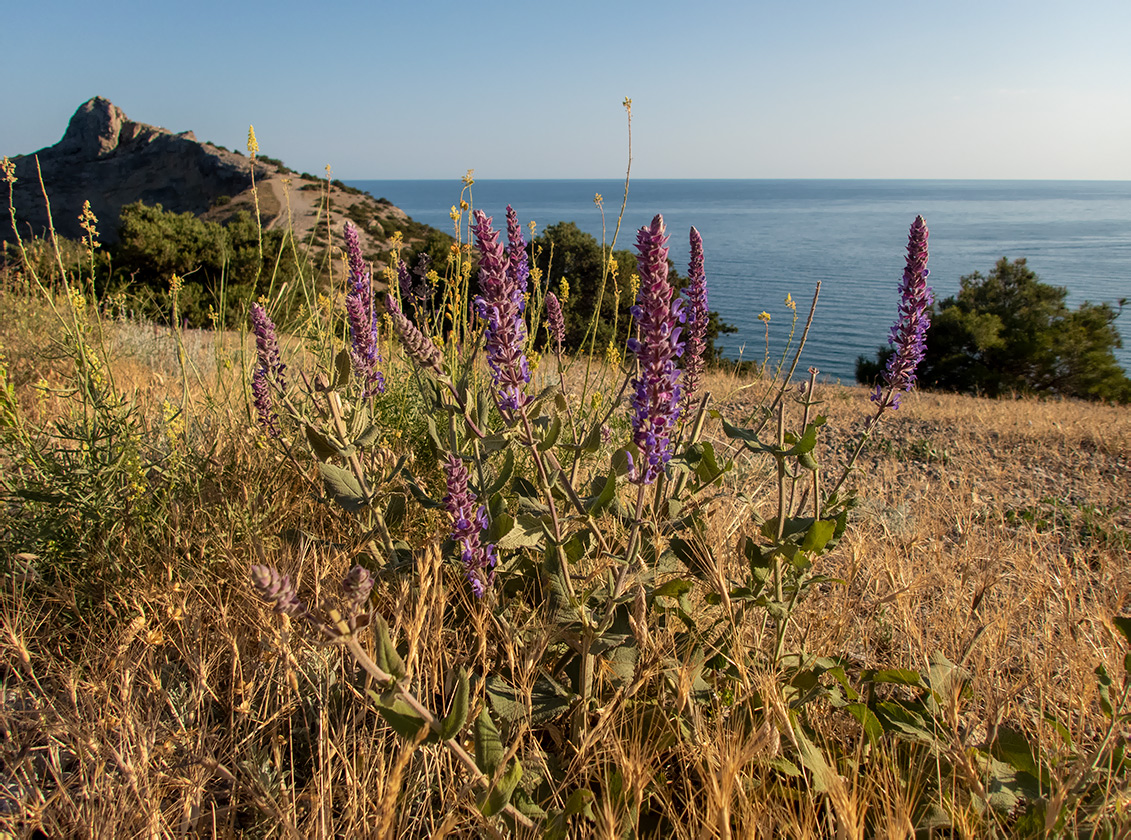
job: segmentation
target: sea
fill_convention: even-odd
[[[786,349],[792,326],[799,337],[818,283],[821,291],[799,371],[816,366],[823,380],[852,382],[857,356],[874,356],[895,321],[909,225],[920,214],[929,226],[929,281],[938,300],[958,293],[960,278],[977,271],[987,275],[999,258],[1025,258],[1042,282],[1066,288],[1069,306],[1131,298],[1131,181],[841,180],[635,180],[630,183],[615,248],[632,248],[637,230],[662,213],[670,236],[670,255],[681,273],[687,274],[689,228],[695,226],[703,236],[710,308],[738,330],[717,342],[726,358],[762,361],[767,357],[766,325],[758,315],[769,312],[769,361],[774,366]],[[559,221],[571,221],[601,241],[612,242],[625,191],[623,180],[476,180],[470,189],[470,201],[502,225],[506,205],[512,205],[523,223],[536,222],[539,231]],[[353,180],[349,184],[392,202],[416,221],[452,232],[451,208],[460,201],[463,184],[458,180]],[[1125,344],[1115,355],[1124,369],[1131,372],[1131,306],[1116,323]],[[797,303],[798,322],[793,325],[787,294]]]

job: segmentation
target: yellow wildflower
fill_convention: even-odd
[[[603,198],[602,194],[598,192],[599,193],[595,193],[594,200],[595,205],[598,207],[602,206],[603,202]]]
[[[769,312],[763,311],[758,317],[761,321],[767,324],[771,321],[771,316]]]
[[[4,156],[1,165],[5,180],[10,184],[14,184],[17,179],[15,175],[15,164],[6,156]]]
[[[454,205],[452,205],[449,214],[449,216],[453,222],[457,222],[460,220],[461,214],[460,210]]]
[[[790,293],[787,293],[785,300],[786,306],[792,310],[796,311],[796,302],[792,298]]]
[[[249,125],[249,129],[247,141],[247,149],[253,160],[259,151],[259,147],[253,125]]]
[[[615,368],[619,368],[621,363],[622,358],[619,349],[614,341],[611,339],[606,349],[606,360],[611,367]]]
[[[465,186],[471,186],[474,182],[474,169],[468,169],[465,175],[463,176],[462,181]]]
[[[564,305],[569,300],[570,290],[570,286],[567,278],[563,277],[560,284],[559,302]]]

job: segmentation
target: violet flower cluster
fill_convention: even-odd
[[[889,342],[894,349],[883,375],[883,384],[878,385],[871,399],[896,410],[900,403],[900,391],[910,391],[916,383],[916,370],[926,353],[926,334],[929,327],[933,294],[926,282],[929,272],[927,268],[929,231],[923,217],[918,215],[910,227],[905,270],[901,278],[899,316],[889,335]]]
[[[458,455],[449,453],[445,464],[447,475],[447,493],[443,501],[453,521],[451,538],[461,546],[461,557],[471,589],[477,598],[482,598],[487,589],[494,581],[497,560],[496,547],[492,544],[482,544],[481,534],[489,525],[485,506],[476,506],[476,500],[468,487],[468,473],[465,465]]]
[[[440,377],[444,377],[443,358],[440,349],[405,316],[393,295],[387,295],[385,303],[392,324],[407,352],[417,365]]]
[[[356,227],[346,221],[344,233],[349,270],[350,287],[346,297],[346,308],[351,337],[351,356],[355,371],[365,384],[364,398],[385,391],[385,382],[383,374],[379,369],[381,361],[378,344],[377,315],[373,306],[372,283],[371,274],[362,255],[359,235]]]
[[[271,388],[272,380],[281,393],[286,387],[285,372],[286,366],[282,363],[279,350],[276,327],[264,308],[258,303],[252,303],[250,310],[250,316],[257,347],[257,364],[252,376],[251,387],[253,401],[261,424],[270,436],[279,437],[277,415],[274,410]]]
[[[557,354],[561,354],[564,341],[565,330],[563,313],[559,299],[552,291],[546,294],[545,303],[548,329],[554,350]]]
[[[632,424],[634,432],[633,440],[639,449],[642,463],[633,463],[629,476],[631,482],[642,485],[654,483],[672,455],[672,435],[679,416],[680,374],[675,361],[683,352],[681,337],[683,319],[682,301],[673,298],[673,290],[668,279],[668,241],[662,216],[656,215],[650,226],[641,228],[637,236],[638,266],[641,281],[636,303],[631,310],[638,327],[638,338],[629,339],[628,350],[636,355],[639,366],[638,376],[632,380],[634,391]]]
[[[265,600],[271,602],[276,612],[296,618],[308,616],[308,609],[298,598],[294,587],[288,575],[280,575],[275,568],[264,565],[253,565],[250,570],[253,583],[260,596]]]
[[[523,314],[529,274],[529,266],[524,239],[515,212],[507,206],[508,248],[505,252],[491,224],[492,220],[481,211],[474,211],[474,230],[480,255],[479,277],[480,295],[474,299],[478,316],[487,320],[486,335],[487,359],[497,391],[496,398],[500,411],[516,411],[526,403],[525,386],[530,380],[530,372],[524,350],[526,328]]]
[[[684,373],[683,383],[688,403],[700,382],[705,364],[704,353],[709,322],[708,297],[704,267],[703,246],[702,238],[696,228],[692,226],[690,233],[689,284],[686,291],[688,308],[684,352],[682,366]]]

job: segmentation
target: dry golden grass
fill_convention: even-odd
[[[772,762],[796,748],[788,710],[774,698],[779,674],[746,672],[738,683],[768,699],[753,726],[690,700],[690,676],[677,673],[671,695],[687,723],[682,731],[633,702],[633,693],[666,678],[658,662],[676,650],[672,627],[637,627],[642,662],[632,686],[596,714],[589,735],[575,751],[557,748],[565,733],[521,718],[508,730],[509,746],[529,769],[560,753],[564,780],[542,805],[563,807],[569,790],[582,785],[593,791],[592,820],[572,822],[571,836],[780,837],[910,837],[927,790],[943,789],[953,836],[1001,835],[1009,823],[978,811],[969,792],[984,781],[969,752],[1005,723],[1026,732],[1051,756],[1066,749],[1043,715],[1056,714],[1085,753],[1107,727],[1097,702],[1095,666],[1122,675],[1122,647],[1110,619],[1127,611],[1131,538],[1131,414],[1126,407],[914,393],[885,420],[861,459],[855,485],[861,501],[842,543],[819,563],[833,578],[796,613],[786,649],[846,658],[857,666],[927,669],[937,652],[964,668],[969,686],[952,707],[953,740],[939,747],[954,771],[887,740],[869,754],[847,715],[814,717],[813,728],[830,746],[839,774],[827,793],[777,775]],[[347,516],[313,499],[308,476],[298,475],[247,426],[235,344],[219,355],[203,345],[190,353],[202,375],[189,388],[192,410],[176,481],[153,478],[163,492],[147,523],[126,522],[88,550],[102,562],[110,552],[130,553],[132,577],[91,585],[91,571],[73,558],[40,583],[13,575],[19,500],[6,499],[5,575],[0,606],[0,826],[16,837],[477,837],[509,833],[504,824],[481,817],[456,763],[442,749],[419,748],[394,735],[366,703],[356,667],[337,647],[316,646],[300,626],[270,613],[247,585],[249,565],[266,561],[296,579],[313,604],[354,562],[363,547]],[[440,706],[460,665],[482,674],[506,667],[528,691],[543,651],[558,640],[538,611],[497,616],[475,609],[433,542],[445,525],[434,515],[412,514],[405,536],[422,550],[415,568],[380,579],[373,602],[401,643],[417,695]],[[157,441],[164,398],[182,398],[181,365],[123,325],[113,336],[116,380]],[[30,386],[40,378],[64,386],[69,363],[46,358],[48,321],[29,316],[0,335],[26,419],[33,426],[68,410],[63,394],[44,399]],[[817,456],[831,478],[871,408],[864,388],[818,387],[831,423]],[[710,543],[719,575],[739,574],[738,542],[756,508],[727,495],[715,501]],[[765,386],[718,373],[708,383],[717,404],[740,416]],[[770,496],[767,466],[742,460],[726,481],[760,499]],[[1118,831],[1127,799],[1114,775],[1102,809]],[[752,647],[765,647],[765,627],[751,621],[734,631]],[[216,358],[235,362],[227,392],[219,392]],[[721,448],[728,444],[713,420],[704,434]]]

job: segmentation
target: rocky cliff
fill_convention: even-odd
[[[62,236],[78,240],[83,234],[77,219],[87,199],[97,217],[100,240],[111,245],[117,241],[117,225],[122,207],[139,200],[175,212],[188,212],[222,223],[238,212],[258,213],[264,228],[289,227],[299,242],[319,250],[329,243],[340,245],[341,230],[347,217],[360,228],[362,247],[369,258],[381,262],[393,245],[392,234],[399,233],[408,247],[421,243],[431,229],[413,222],[397,207],[336,182],[293,173],[276,161],[249,158],[196,139],[191,130],[175,134],[163,128],[131,121],[119,107],[98,96],[78,107],[59,143],[34,153],[14,157],[17,181],[13,192],[20,236],[42,236],[48,227],[48,215],[37,171],[37,160],[50,203],[55,229]],[[15,239],[6,213],[0,215],[0,241]],[[252,166],[254,165],[256,192],[252,192]]]
[[[165,129],[129,120],[123,111],[104,98],[96,97],[83,104],[74,114],[60,142],[31,154],[14,157],[17,178],[14,193],[20,236],[43,235],[49,221],[36,166],[37,159],[49,200],[57,233],[77,240],[82,234],[77,220],[84,200],[90,200],[104,242],[116,240],[116,225],[122,206],[140,200],[179,212],[205,213],[221,196],[235,196],[251,187],[251,162],[245,157],[196,140],[192,132],[173,133]],[[257,164],[257,177],[267,177],[269,167]],[[13,237],[9,225],[5,225],[5,239]]]

